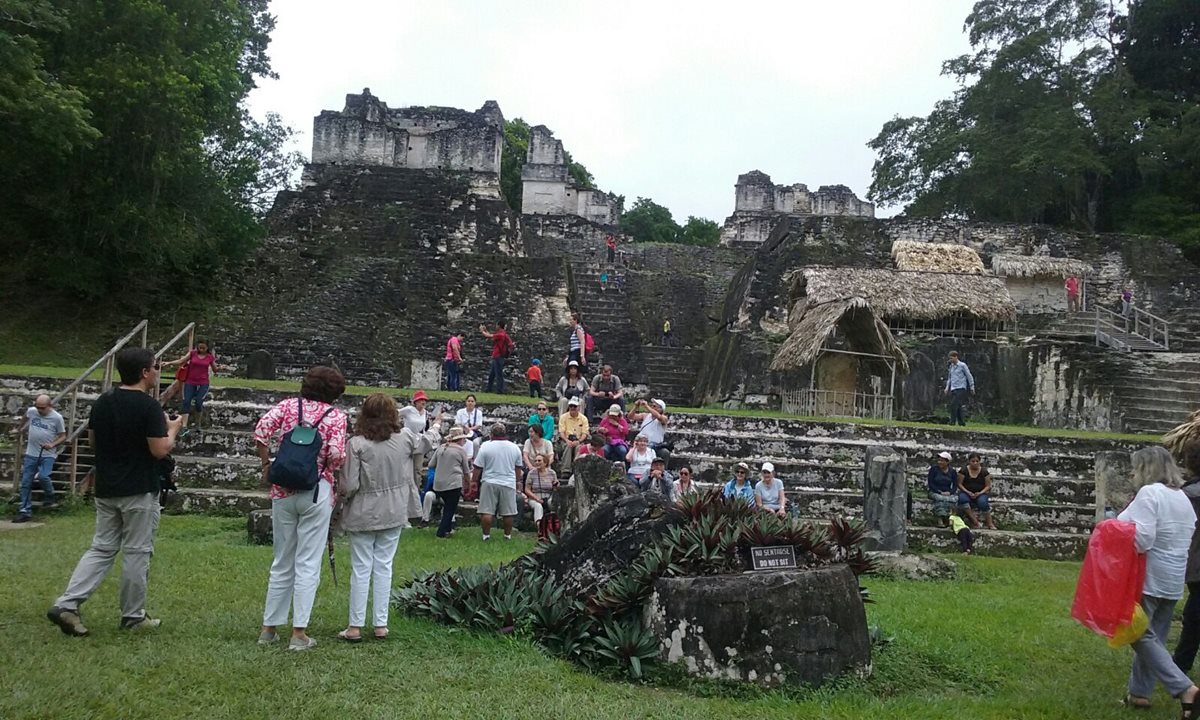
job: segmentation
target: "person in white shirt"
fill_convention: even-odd
[[[657,398],[650,401],[643,399],[638,400],[628,414],[630,424],[640,423],[638,433],[647,437],[648,446],[659,456],[669,463],[670,457],[669,447],[665,444],[665,429],[669,422],[669,417],[666,413],[666,402]]]
[[[432,419],[430,413],[425,412],[429,397],[424,391],[418,390],[413,395],[411,405],[400,408],[398,412],[402,427],[419,436],[425,433]],[[415,446],[412,461],[414,476],[413,480],[418,494],[422,490],[425,484],[426,465],[425,460],[426,451]],[[440,406],[433,415],[441,415]]]
[[[761,479],[754,487],[755,504],[760,511],[772,513],[780,517],[786,517],[786,497],[783,491],[781,482],[774,478],[774,467],[772,463],[766,461],[761,468]]]
[[[1150,623],[1146,632],[1131,645],[1135,656],[1129,680],[1126,704],[1137,707],[1148,707],[1156,682],[1162,682],[1171,696],[1180,699],[1184,718],[1197,718],[1195,704],[1199,690],[1175,664],[1165,645],[1176,602],[1183,596],[1188,553],[1197,518],[1189,499],[1181,490],[1184,477],[1166,449],[1157,446],[1140,449],[1132,455],[1133,485],[1139,488],[1135,497],[1117,519],[1136,524],[1135,546],[1138,552],[1146,554],[1146,570],[1141,605]]]
[[[473,459],[474,455],[478,450],[483,438],[484,421],[481,409],[477,405],[476,397],[472,394],[468,394],[465,399],[465,407],[458,410],[455,415],[455,425],[465,428],[468,434],[468,441],[465,446],[468,454],[468,459]]]
[[[634,446],[626,453],[627,473],[627,479],[640,491],[649,490],[649,473],[652,462],[655,458],[655,453],[648,447],[647,438],[640,434],[634,439]]]
[[[514,518],[517,513],[517,488],[523,465],[521,448],[507,439],[507,429],[503,423],[496,423],[490,429],[490,440],[481,446],[474,459],[473,479],[480,488],[478,510],[482,528],[482,537],[485,542],[489,540],[494,517],[498,513],[502,518],[505,540],[511,540]]]

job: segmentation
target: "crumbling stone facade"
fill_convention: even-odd
[[[725,221],[720,242],[727,246],[755,246],[764,242],[779,221],[794,216],[839,216],[873,218],[876,211],[872,203],[861,200],[845,185],[822,186],[812,193],[805,184],[775,185],[766,173],[755,170],[739,176],[735,189],[735,212]]]
[[[448,107],[419,107],[391,108],[366,89],[360,94],[348,94],[342,111],[323,111],[314,119],[313,132],[312,163],[450,170],[494,175],[498,182],[503,144],[503,116],[497,103],[490,100],[474,112]]]
[[[522,168],[522,213],[532,215],[564,215],[581,217],[593,222],[608,226],[617,225],[622,209],[620,199],[615,195],[595,189],[582,188],[570,177],[563,145],[545,125],[539,125],[531,128],[526,164]]]

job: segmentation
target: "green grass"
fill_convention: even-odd
[[[945,431],[949,426],[937,423],[855,418],[800,416],[769,409],[727,409],[718,407],[690,408],[672,408],[671,412],[689,414],[788,419],[819,422],[849,422],[863,425],[912,428]],[[1156,435],[1109,432],[997,424],[978,423],[970,425],[968,429],[975,432],[1153,443],[1159,442],[1162,438]],[[86,366],[73,367],[0,364],[0,376],[46,377],[73,380],[85,370]],[[272,381],[217,376],[213,380],[213,387],[245,388],[285,392],[295,391],[298,382],[291,380]],[[477,398],[482,405],[513,404],[536,405],[537,399],[519,395],[476,392]],[[350,385],[345,392],[352,396],[364,396],[379,391],[409,394],[415,390]],[[466,393],[435,390],[426,390],[433,401],[460,402]],[[102,373],[98,371],[91,376],[94,380],[102,377]]]
[[[479,635],[392,614],[390,640],[349,646],[332,637],[346,623],[348,558],[344,542],[337,548],[341,587],[334,587],[326,567],[310,627],[320,646],[303,655],[255,645],[271,549],[245,543],[242,520],[183,516],[163,517],[152,568],[149,610],[165,620],[154,636],[119,634],[116,571],[83,609],[92,637],[69,639],[44,619],[43,612],[63,586],[90,537],[92,519],[79,509],[35,529],[0,532],[0,618],[0,716],[9,720],[28,718],[514,718],[518,717],[591,718],[978,718],[1129,718],[1116,702],[1123,694],[1131,653],[1113,650],[1067,617],[1078,564],[986,558],[963,558],[959,582],[928,583],[866,579],[876,603],[868,606],[869,619],[896,639],[874,657],[875,674],[868,680],[845,680],[820,691],[783,693],[697,682],[680,684],[680,674],[656,668],[647,684],[610,681],[543,654],[522,638]],[[436,541],[428,529],[405,533],[396,560],[397,579],[420,569],[506,560],[532,548],[529,538],[484,546],[469,529],[449,541]],[[1145,720],[1173,717],[1178,709],[1160,689]]]

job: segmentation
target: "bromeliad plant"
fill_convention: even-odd
[[[873,564],[860,547],[866,532],[861,522],[835,517],[826,526],[755,511],[742,502],[724,498],[719,488],[707,493],[686,498],[674,510],[676,523],[643,549],[636,560],[589,595],[570,598],[552,576],[541,568],[537,557],[544,548],[498,569],[484,566],[423,573],[393,593],[393,602],[410,614],[425,616],[442,623],[464,625],[491,632],[532,634],[535,643],[549,653],[593,669],[616,663],[636,679],[642,675],[642,665],[658,656],[658,641],[642,621],[642,610],[658,578],[729,574],[744,571],[750,546],[794,546],[797,560],[805,568],[845,562],[857,576],[873,571]]]

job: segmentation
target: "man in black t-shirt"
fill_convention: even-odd
[[[158,461],[170,453],[182,424],[180,418],[167,419],[158,403],[147,393],[158,384],[158,363],[150,349],[129,347],[116,355],[115,362],[122,384],[98,398],[89,416],[89,441],[95,455],[95,483],[96,531],[90,548],[79,561],[64,592],[49,610],[46,616],[68,635],[87,635],[78,608],[97,589],[112,566],[118,551],[124,554],[120,587],[121,629],[140,630],[156,628],[161,622],[146,615],[145,606],[148,569],[160,513]]]

